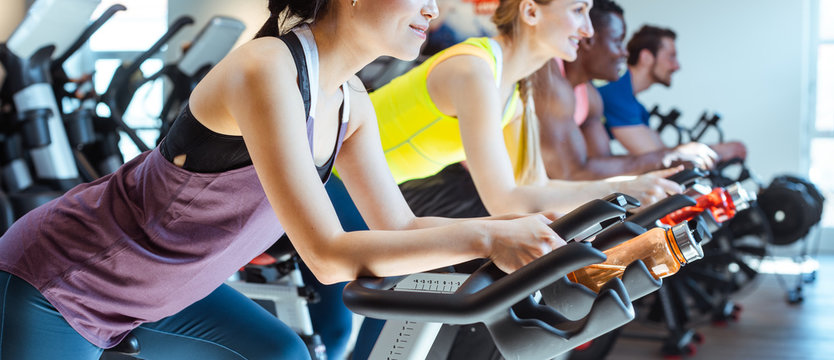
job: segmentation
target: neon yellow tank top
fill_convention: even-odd
[[[462,55],[472,55],[481,57],[488,61],[492,66],[497,85],[500,80],[502,61],[502,52],[497,42],[488,38],[472,38],[432,56],[422,64],[370,94],[377,116],[382,144],[389,167],[398,184],[411,179],[425,177],[435,174],[447,165],[465,160],[465,155],[461,139],[459,124],[457,118],[443,114],[431,100],[427,88],[427,77],[435,65],[453,56]],[[504,110],[501,127],[509,123],[516,110],[519,95],[516,87]]]

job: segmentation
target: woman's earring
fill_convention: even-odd
[[[357,0],[352,0],[352,5],[354,8],[357,2]]]

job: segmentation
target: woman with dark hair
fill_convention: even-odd
[[[348,281],[362,275],[388,276],[419,272],[481,257],[492,258],[504,271],[512,271],[564,243],[547,225],[549,218],[539,215],[467,220],[414,217],[387,170],[371,102],[354,73],[381,54],[407,59],[416,57],[430,20],[437,16],[435,0],[269,1],[270,18],[256,38],[230,53],[195,88],[188,103],[159,147],[135,158],[110,175],[79,187],[22,217],[0,240],[0,356],[4,359],[98,359],[103,349],[113,346],[131,332],[140,340],[143,358],[252,359],[295,359],[308,357],[304,344],[286,325],[222,282],[286,232],[303,260],[322,283]],[[344,232],[322,186],[335,163],[373,231]],[[298,20],[298,25],[279,36],[279,23]]]

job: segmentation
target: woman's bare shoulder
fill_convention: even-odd
[[[288,89],[297,88],[296,84],[297,73],[291,53],[283,41],[273,37],[265,37],[248,41],[231,52],[216,66],[209,73],[197,87],[192,95],[201,96],[200,93],[211,93],[210,97],[217,95],[237,97],[238,96],[262,96],[284,88]]]
[[[230,71],[236,71],[246,76],[262,77],[264,74],[275,73],[295,73],[295,68],[292,56],[288,48],[284,42],[279,39],[272,37],[265,37],[251,40],[231,52],[221,61],[222,67]]]
[[[222,133],[238,134],[237,123],[233,115],[233,108],[244,104],[253,105],[267,105],[275,103],[276,99],[290,92],[297,92],[296,78],[297,74],[290,51],[282,41],[276,38],[259,38],[247,42],[231,52],[206,75],[193,91],[189,100],[193,114],[212,130]]]

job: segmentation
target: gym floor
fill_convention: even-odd
[[[710,359],[732,360],[736,359],[791,360],[834,360],[834,290],[831,280],[834,275],[834,255],[822,255],[818,257],[819,268],[815,282],[804,285],[804,301],[793,306],[786,301],[786,287],[796,285],[796,275],[763,274],[748,288],[742,290],[734,300],[744,307],[739,320],[722,326],[714,326],[708,322],[696,329],[704,336],[704,343],[696,347],[696,353],[686,359]],[[661,359],[660,342],[621,337],[607,360],[630,360]],[[658,330],[660,325],[649,326],[633,322],[623,329],[624,333],[645,333]]]

